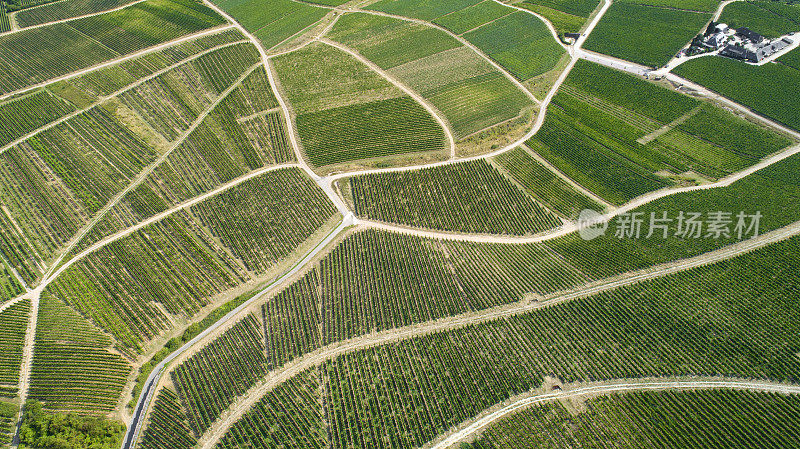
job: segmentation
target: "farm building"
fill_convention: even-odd
[[[744,39],[748,40],[756,44],[762,43],[765,39],[765,37],[753,31],[746,27],[741,27],[736,30],[736,34]]]

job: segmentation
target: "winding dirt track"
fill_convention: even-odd
[[[67,18],[49,22],[47,22],[27,27],[18,27],[4,34],[11,34],[15,33],[58,24],[109,13],[121,10],[142,2],[147,0],[135,0],[135,1],[113,8],[97,12]],[[25,10],[34,9],[49,5],[55,2],[47,3],[31,8]]]
[[[439,437],[434,444],[423,446],[429,449],[444,449],[455,445],[482,431],[495,422],[518,411],[537,404],[584,396],[605,395],[615,393],[672,390],[677,391],[713,389],[730,389],[791,395],[800,394],[800,386],[773,382],[759,382],[755,381],[689,378],[676,380],[662,379],[645,380],[631,379],[612,381],[572,387],[566,385],[563,390],[550,393],[534,395],[517,400],[497,411],[483,414],[458,426],[461,430]]]

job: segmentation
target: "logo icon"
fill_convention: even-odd
[[[580,212],[577,223],[578,231],[581,238],[587,241],[589,241],[602,236],[606,233],[609,225],[608,221],[604,219],[604,216],[596,211],[589,209],[585,209]]]

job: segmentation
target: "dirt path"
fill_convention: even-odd
[[[6,94],[0,95],[0,102],[14,96],[35,90],[50,84],[82,76],[88,73],[119,64],[128,60],[137,58],[147,54],[159,51],[188,41],[215,34],[225,31],[235,26],[229,24],[216,27],[200,32],[187,35],[181,38],[170,41],[118,58],[113,59],[69,74],[47,80]]]
[[[563,43],[559,36],[557,31],[553,25],[548,19],[541,15],[533,11],[516,6],[512,4],[505,3],[500,0],[493,0],[494,2],[503,6],[511,8],[534,16],[544,23],[552,35],[552,36],[557,43],[569,53],[572,51],[571,47]]]
[[[425,99],[416,92],[389,74],[372,62],[354,50],[340,43],[324,38],[318,40],[323,43],[338,49],[352,56],[368,67],[387,81],[410,96],[417,102],[426,109],[429,114],[434,117],[442,128],[446,135],[448,142],[450,157],[455,159],[455,139],[448,122],[441,116],[439,111]]]
[[[246,40],[242,40],[217,46],[203,51],[187,58],[179,62],[157,71],[150,75],[139,79],[135,82],[126,86],[107,96],[101,98],[87,107],[82,109],[77,110],[43,126],[34,130],[10,143],[0,148],[0,154],[29,139],[43,132],[59,125],[106,102],[107,101],[141,85],[146,82],[210,53],[230,46],[248,43]]]
[[[523,314],[619,288],[732,258],[775,243],[800,234],[800,220],[788,226],[751,239],[691,258],[672,262],[598,281],[579,288],[550,295],[539,301],[523,301],[478,312],[469,313],[366,335],[335,343],[300,357],[269,373],[227,408],[200,439],[198,447],[211,449],[224,435],[226,431],[269,391],[299,373],[350,352],[434,333],[451,330],[508,317]]]
[[[443,449],[451,447],[481,432],[492,424],[514,413],[537,404],[585,396],[609,395],[615,393],[655,391],[679,391],[713,389],[730,389],[791,395],[800,394],[800,386],[775,382],[740,380],[736,379],[700,378],[695,377],[674,379],[626,379],[588,384],[567,385],[560,391],[526,396],[516,400],[496,411],[488,411],[458,426],[460,430],[440,436],[431,444],[427,444],[422,448],[431,449]]]
[[[31,300],[30,311],[23,349],[21,366],[19,375],[18,388],[20,400],[20,406],[17,418],[16,428],[13,437],[11,447],[15,449],[19,446],[19,432],[24,414],[24,406],[27,399],[30,386],[31,373],[33,366],[35,339],[37,327],[41,288],[38,288],[25,296]]]

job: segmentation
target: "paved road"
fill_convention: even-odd
[[[443,449],[451,447],[482,431],[495,422],[522,409],[538,404],[589,395],[604,395],[636,391],[646,391],[720,389],[731,389],[784,394],[800,394],[800,386],[769,382],[763,382],[732,380],[720,380],[688,379],[684,380],[628,380],[607,382],[571,388],[567,387],[560,391],[527,397],[518,400],[499,410],[474,419],[462,429],[429,446],[423,446],[429,449]]]

